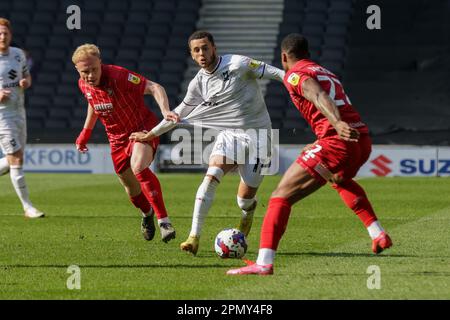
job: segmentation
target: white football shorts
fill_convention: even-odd
[[[269,165],[271,156],[270,152],[271,140],[266,136],[264,136],[264,130],[262,134],[257,134],[253,132],[238,132],[231,130],[226,130],[220,132],[216,138],[210,157],[218,155],[226,158],[227,163],[236,164],[242,181],[248,186],[255,188],[258,188],[262,181],[264,176],[261,174],[263,167]]]
[[[25,147],[27,137],[26,118],[24,115],[18,114],[7,114],[0,112],[0,147],[4,155],[8,154],[12,154],[16,152]]]

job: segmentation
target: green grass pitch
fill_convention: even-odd
[[[225,177],[206,221],[197,258],[179,250],[179,245],[189,234],[194,196],[203,176],[199,174],[160,174],[167,207],[177,231],[177,238],[167,244],[161,242],[158,231],[153,242],[144,241],[140,233],[140,213],[131,205],[115,175],[27,174],[26,178],[35,205],[48,214],[45,219],[27,220],[22,217],[21,207],[7,175],[0,178],[0,299],[265,299],[450,299],[450,180],[446,178],[406,178],[364,179],[359,181],[365,188],[383,226],[388,230],[394,241],[394,247],[378,256],[371,254],[369,237],[361,222],[343,204],[335,191],[327,186],[294,207],[286,233],[280,244],[275,267],[275,275],[270,277],[232,277],[224,275],[227,269],[244,265],[241,260],[222,260],[216,256],[213,247],[214,236],[223,228],[236,226],[240,218],[235,198],[239,178],[235,175]],[[266,177],[258,194],[259,201],[253,229],[248,239],[249,250],[245,258],[256,259],[260,228],[270,194],[281,177]],[[81,290],[69,290],[66,285],[69,275],[67,268],[71,265],[79,265],[81,272]],[[372,273],[367,273],[369,266],[379,266],[381,289],[368,289],[367,282]]]

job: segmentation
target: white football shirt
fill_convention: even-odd
[[[174,111],[179,111],[181,119],[190,124],[219,130],[234,129],[271,129],[271,121],[257,79],[272,79],[283,82],[284,71],[256,60],[240,55],[225,55],[220,57],[216,68],[210,73],[201,68],[189,85],[187,93],[181,104]]]
[[[0,89],[4,89],[12,91],[9,97],[6,101],[0,103],[0,112],[14,113],[18,112],[22,113],[24,108],[24,90],[19,87],[19,82],[29,73],[26,58],[23,50],[15,47],[10,47],[8,54],[0,55]]]

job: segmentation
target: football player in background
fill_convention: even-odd
[[[0,176],[10,172],[10,177],[15,190],[21,202],[27,218],[35,218],[44,217],[44,213],[35,208],[29,198],[29,192],[25,180],[23,169],[24,155],[24,150],[27,136],[25,102],[24,91],[30,87],[32,83],[32,79],[27,65],[27,61],[24,51],[18,48],[10,46],[12,38],[12,29],[9,20],[0,17],[0,145],[2,152],[5,156],[0,159]]]
[[[241,179],[237,194],[237,203],[242,212],[239,228],[247,237],[250,231],[257,202],[255,196],[263,178],[261,171],[264,163],[270,162],[271,140],[271,121],[257,79],[272,79],[282,82],[284,71],[259,61],[243,56],[230,54],[218,56],[213,36],[206,31],[195,31],[188,40],[188,45],[192,58],[201,68],[190,83],[184,100],[174,111],[179,115],[183,122],[191,125],[214,129],[218,132],[209,160],[209,167],[195,197],[191,230],[188,239],[180,245],[181,249],[196,255],[199,247],[199,241],[203,224],[214,199],[216,191],[224,175],[234,169],[238,169]],[[131,135],[130,139],[134,141],[150,141],[175,127],[177,123],[164,120],[148,133],[139,132]],[[248,134],[252,129],[257,135]]]
[[[271,197],[261,230],[259,252],[256,263],[240,268],[230,270],[226,273],[230,275],[253,274],[264,275],[273,274],[273,265],[276,251],[280,240],[286,229],[292,205],[314,192],[330,181],[332,186],[339,194],[343,201],[358,217],[367,229],[372,241],[372,251],[377,254],[392,246],[391,239],[381,226],[365,192],[361,186],[353,179],[362,165],[367,161],[371,152],[371,141],[368,128],[352,105],[337,77],[331,72],[310,60],[307,40],[299,34],[290,34],[283,39],[281,46],[281,58],[283,67],[286,72],[284,83],[295,105],[311,127],[317,137],[317,141],[306,147],[284,175]]]
[[[76,141],[77,149],[81,152],[88,152],[87,143],[98,118],[105,127],[111,149],[111,154],[115,170],[132,203],[142,211],[143,217],[141,226],[142,234],[146,240],[152,240],[155,234],[154,213],[157,217],[162,239],[165,243],[175,238],[176,233],[168,217],[159,180],[149,167],[154,158],[155,153],[159,143],[158,139],[143,143],[130,141],[128,137],[133,131],[150,130],[158,123],[157,116],[145,106],[144,95],[153,95],[160,108],[165,119],[178,121],[178,116],[169,109],[168,98],[163,87],[156,83],[151,81],[140,75],[118,66],[102,64],[99,48],[92,44],[86,44],[77,48],[73,54],[72,60],[80,76],[78,84],[88,103],[86,120],[82,131]]]

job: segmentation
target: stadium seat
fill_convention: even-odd
[[[327,0],[309,0],[306,2],[305,11],[310,12],[326,12],[328,9],[328,4]]]
[[[31,118],[27,118],[27,129],[32,131],[36,131],[40,130],[44,128],[44,123],[43,119],[35,118],[29,117]]]
[[[142,23],[146,25],[147,25],[150,20],[150,16],[149,12],[152,10],[148,9],[141,9],[143,10],[138,10],[129,12],[128,17],[128,21],[131,23]],[[149,3],[151,8],[151,2],[145,1],[145,4]],[[137,2],[133,1],[132,4],[132,11],[133,9],[133,5]]]
[[[55,12],[55,10],[56,8],[57,10],[59,1],[57,0],[48,0],[44,1],[36,1],[36,5],[35,7],[36,11],[46,11]]]
[[[69,120],[71,117],[71,109],[67,109],[61,108],[53,107],[49,109],[48,114],[51,119],[56,119]]]
[[[157,12],[174,12],[176,7],[175,2],[176,1],[170,0],[166,0],[164,1],[157,1],[154,3],[154,7],[153,10]]]
[[[113,35],[103,35],[98,37],[96,43],[99,47],[101,51],[106,48],[116,48],[119,41],[119,38]]]
[[[57,83],[59,79],[59,75],[58,74],[53,72],[49,73],[42,72],[37,75],[37,83],[38,81],[40,85],[41,84],[53,85]]]
[[[49,96],[45,95],[38,94],[34,94],[32,98],[31,96],[31,99],[28,99],[29,108],[32,109],[45,109],[51,105],[51,100]]]
[[[72,44],[70,39],[68,37],[60,36],[50,36],[48,42],[48,46],[51,48],[62,48],[66,49],[71,47]]]
[[[114,0],[110,1],[108,1],[107,9],[110,11],[115,12],[127,12],[129,8],[128,1],[118,0],[120,1]]]
[[[28,29],[29,34],[31,35],[35,35],[48,36],[51,32],[52,28],[50,24],[41,23],[39,24],[33,24],[33,27]]]
[[[342,12],[346,13],[351,12],[352,8],[352,1],[350,0],[332,0],[334,1],[330,1],[330,12]]]
[[[130,11],[141,12],[151,12],[152,10],[152,3],[151,1],[143,0],[133,0],[135,1],[131,1]],[[139,21],[132,20],[130,21],[137,22]]]
[[[132,49],[139,52],[142,47],[143,43],[143,38],[142,38],[135,36],[130,36],[128,37],[124,37],[121,42],[120,45],[121,47],[129,49]]]
[[[138,50],[126,49],[119,49],[117,53],[116,59],[124,60],[128,60],[137,61],[139,58],[140,54]]]
[[[68,55],[65,49],[60,48],[56,49],[48,48],[46,51],[45,55],[45,59],[48,60],[58,60],[62,61],[68,57]]]
[[[181,74],[183,72],[185,65],[184,61],[176,60],[166,60],[162,62],[161,72],[173,73],[177,73]]]
[[[53,107],[56,107],[60,109],[63,108],[67,109],[71,109],[76,103],[75,99],[71,96],[67,96],[61,95],[63,96],[54,96],[53,99]]]
[[[145,23],[137,23],[133,22],[126,25],[124,29],[124,35],[125,39],[131,36],[140,36],[142,37],[146,35],[147,33],[147,27]]]
[[[58,119],[50,119],[52,118],[45,120],[45,128],[48,129],[67,129],[68,127],[68,123],[66,120]]]
[[[124,25],[124,24],[126,20],[126,13],[122,12],[106,12],[104,16],[104,22],[107,23],[112,23],[118,25]]]
[[[34,13],[33,20],[33,24],[40,23],[49,24],[53,23],[55,19],[55,15],[51,12],[43,11],[37,11],[35,12]]]
[[[102,24],[101,23],[100,32],[103,35],[117,36],[122,34],[122,28],[121,24],[116,23],[112,22],[106,22]]]
[[[169,25],[171,24],[173,20],[173,16],[171,12],[170,14],[170,11],[166,12],[159,12],[153,11],[152,15],[151,20],[153,23],[160,23]]]
[[[17,11],[25,12],[28,11],[32,12],[34,10],[35,2],[34,0],[16,0],[12,2],[12,10]]]
[[[56,73],[62,72],[60,71],[64,69],[64,64],[61,59],[53,59],[52,61],[52,58],[45,58],[45,59],[40,65],[41,69],[48,71],[52,71]]]

